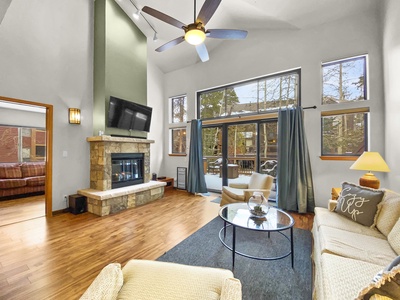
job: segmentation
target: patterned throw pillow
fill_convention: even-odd
[[[360,186],[346,182],[342,182],[342,190],[340,195],[338,201],[335,211],[339,214],[351,219],[356,222],[366,226],[370,227],[375,225],[375,218],[378,208],[378,204],[381,202],[384,195],[384,190],[378,190]]]
[[[366,287],[361,290],[356,300],[366,300],[379,298],[388,297],[383,299],[400,299],[400,256],[398,256],[392,263],[383,270],[377,274],[375,276],[370,284]],[[382,297],[375,297],[378,295]]]
[[[400,255],[400,217],[392,229],[388,236],[388,241],[390,245],[397,254]]]

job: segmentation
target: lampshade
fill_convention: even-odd
[[[356,170],[364,170],[369,171],[358,180],[360,185],[372,188],[378,189],[380,185],[380,182],[371,171],[384,172],[391,172],[388,166],[384,160],[378,152],[364,152],[354,163],[349,169]]]
[[[388,166],[384,160],[378,152],[364,152],[354,163],[350,168],[350,169],[355,170],[378,171],[376,172],[390,172],[390,170]]]
[[[188,31],[187,31],[185,35],[185,39],[189,44],[194,45],[198,45],[202,43],[205,40],[206,36],[205,32],[203,30],[197,29],[192,29]]]
[[[72,124],[80,124],[81,122],[81,116],[80,109],[76,108],[69,108],[69,123]]]

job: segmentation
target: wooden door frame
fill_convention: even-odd
[[[33,102],[31,101],[12,98],[0,96],[0,101],[29,105],[42,107],[46,109],[45,121],[46,131],[46,150],[45,165],[46,169],[45,182],[45,213],[46,217],[52,217],[52,164],[53,142],[53,105],[43,103]]]

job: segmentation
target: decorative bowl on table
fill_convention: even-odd
[[[253,216],[257,218],[262,218],[266,216],[267,215],[270,208],[268,202],[264,196],[261,192],[254,192],[247,202],[248,209],[252,216]]]

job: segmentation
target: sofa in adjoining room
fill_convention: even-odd
[[[26,195],[32,193],[45,192],[45,162],[24,162],[22,163],[0,163],[0,197],[8,197],[13,196]]]
[[[341,193],[337,201],[331,200],[328,208],[316,207],[312,233],[314,240],[313,256],[314,264],[314,299],[322,300],[351,299],[400,299],[400,195],[390,190],[379,190],[362,187],[351,183],[343,182]]]

